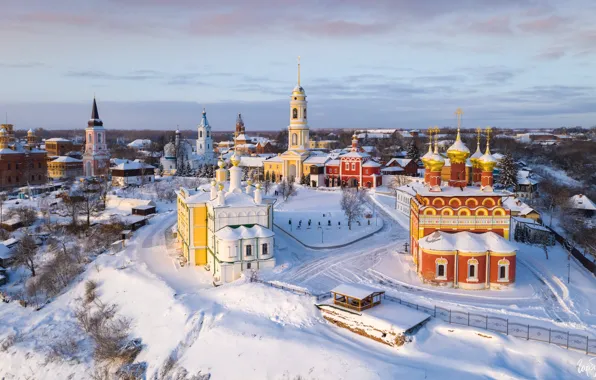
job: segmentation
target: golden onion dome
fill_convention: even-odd
[[[423,163],[425,168],[428,169],[429,169],[428,164],[429,160],[433,154],[432,149],[432,143],[429,143],[429,147],[428,152],[424,154],[421,158],[421,160]]]
[[[478,159],[478,163],[484,172],[492,172],[497,164],[497,160],[494,158],[490,152],[490,150],[487,146],[487,149],[484,155],[483,155]]]
[[[253,185],[252,184],[252,180],[248,179],[246,181],[246,185],[249,186]]]
[[[255,186],[256,189],[259,190],[261,189],[261,184],[259,183],[258,182]]]
[[[27,133],[28,136],[32,136],[34,135],[34,131],[31,129],[29,129]]]
[[[6,135],[6,131],[4,127],[3,126],[0,130],[0,136],[2,136]]]
[[[432,172],[440,172],[444,166],[445,164],[445,160],[441,155],[436,152],[435,152],[427,159],[429,170]]]
[[[214,187],[217,185],[217,182],[214,180],[211,181],[211,186]]]
[[[478,168],[479,166],[479,160],[483,155],[480,149],[480,148],[479,144],[476,151],[471,157],[470,155],[470,160],[472,163],[473,167]]]
[[[447,150],[447,155],[451,161],[451,162],[456,163],[464,163],[470,155],[470,151],[466,145],[461,141],[460,133],[458,129],[456,140],[452,146]]]
[[[221,183],[219,183],[218,189],[220,190],[218,191],[223,191],[224,187],[225,186]]]

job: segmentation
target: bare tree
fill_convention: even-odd
[[[77,194],[67,194],[62,196],[63,201],[62,203],[63,209],[71,219],[71,227],[78,227],[78,217],[81,212],[82,206],[83,201],[84,201],[82,196]]]
[[[364,207],[366,191],[365,189],[349,188],[342,188],[342,197],[340,203],[341,207],[344,212],[348,222],[349,229],[351,230],[352,222],[363,215],[364,211]]]
[[[30,232],[26,230],[20,240],[15,249],[13,258],[16,265],[23,265],[27,267],[31,273],[33,277],[36,275],[36,267],[35,258],[38,248],[35,243],[34,238],[28,233]]]
[[[11,217],[16,217],[22,222],[24,226],[29,226],[34,223],[37,218],[37,212],[33,208],[26,206],[18,206],[20,207],[13,208],[9,211],[8,215]]]

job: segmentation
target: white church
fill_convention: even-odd
[[[161,175],[174,175],[179,165],[188,165],[192,171],[205,164],[214,165],[216,161],[214,151],[214,147],[210,124],[207,119],[206,109],[203,109],[201,121],[197,128],[197,138],[195,142],[191,140],[183,139],[179,130],[176,130],[174,140],[165,145],[164,150],[164,155],[160,160],[160,164],[162,171]]]

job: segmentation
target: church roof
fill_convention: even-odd
[[[204,107],[202,113],[202,117],[201,121],[200,126],[205,127],[209,127],[209,123],[207,119],[206,112],[205,108]]]
[[[424,249],[439,251],[481,252],[489,251],[497,253],[511,253],[517,251],[517,246],[502,237],[494,232],[474,233],[466,231],[455,233],[449,233],[442,231],[435,231],[434,233],[419,239],[419,246]]]
[[[243,239],[265,238],[275,236],[274,232],[267,228],[263,227],[259,225],[255,225],[251,227],[242,226],[234,228],[228,226],[223,228],[219,230],[215,233],[216,237],[223,240],[234,241]]]
[[[93,104],[91,118],[88,123],[89,128],[90,127],[94,127],[95,126],[99,127],[103,126],[103,123],[99,116],[98,109],[95,97],[93,100]]]

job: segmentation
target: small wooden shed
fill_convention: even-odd
[[[381,299],[385,292],[359,284],[342,284],[331,290],[334,304],[340,306],[355,310],[360,312],[364,310],[369,309],[381,303]]]
[[[135,215],[140,215],[144,216],[154,214],[156,213],[156,207],[157,206],[148,204],[149,205],[140,205],[132,208],[132,214]]]

